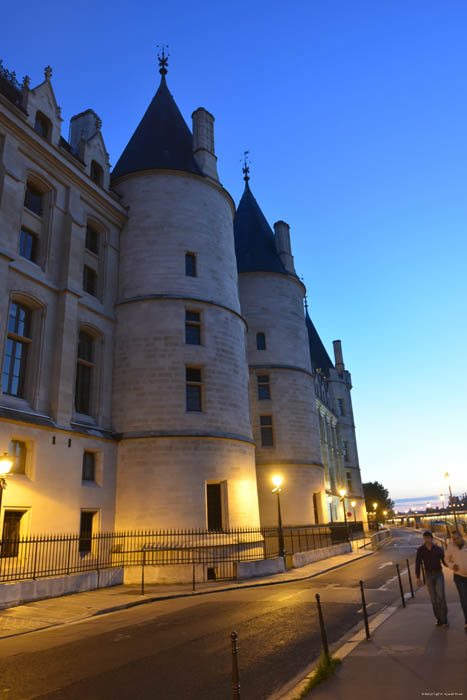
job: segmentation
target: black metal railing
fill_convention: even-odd
[[[39,578],[134,565],[154,565],[161,566],[186,564],[204,566],[206,578],[231,578],[235,576],[235,562],[260,560],[279,556],[279,529],[275,527],[262,528],[239,528],[220,531],[211,531],[203,529],[154,530],[100,533],[93,535],[45,535],[5,539],[0,542],[0,581],[14,581]],[[283,535],[286,552],[291,554],[318,549],[343,542],[362,533],[362,523],[353,523],[348,532],[344,525],[337,523],[328,525],[315,525],[304,527],[283,527]]]

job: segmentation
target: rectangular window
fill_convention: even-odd
[[[351,472],[346,472],[347,486],[347,490],[349,494],[352,493],[353,493],[353,483],[352,476]]]
[[[83,265],[83,289],[88,293],[94,296],[98,296],[97,274],[95,270],[87,265]]]
[[[348,459],[348,441],[342,441],[342,452],[345,460],[347,461]]]
[[[186,411],[202,412],[202,373],[200,368],[186,367]]]
[[[27,446],[25,442],[17,440],[12,440],[10,443],[10,455],[13,461],[13,465],[9,473],[16,474],[25,474],[26,466]]]
[[[260,417],[261,441],[262,447],[272,447],[274,443],[273,438],[272,415],[264,415]]]
[[[20,529],[21,520],[24,513],[24,511],[5,511],[4,516],[2,539],[2,544],[0,556],[3,558],[10,557],[17,557],[19,549]]]
[[[192,253],[185,253],[185,272],[186,276],[197,277],[197,261],[196,254]]]
[[[344,402],[342,398],[338,398],[337,400],[338,414],[339,416],[343,416],[345,415],[344,408]]]
[[[84,451],[83,455],[82,470],[82,481],[88,481],[95,482],[96,464],[96,456],[94,452]]]
[[[79,553],[87,553],[91,552],[92,546],[93,522],[97,511],[81,511],[79,543]]]
[[[270,388],[269,375],[257,375],[258,397],[259,400],[267,400],[271,398],[270,392]]]
[[[43,211],[43,193],[36,187],[29,182],[26,187],[24,203],[24,206],[37,215],[42,217]]]
[[[207,509],[207,524],[208,530],[216,530],[218,531],[223,529],[222,506],[222,486],[219,482],[215,484],[207,484],[206,487]]]
[[[21,229],[20,236],[20,245],[19,252],[21,256],[33,262],[36,262],[38,255],[38,244],[39,240],[37,235],[31,232],[26,229]]]
[[[30,334],[31,318],[31,311],[22,305],[12,301],[10,307],[10,311],[8,325],[8,334],[6,344],[2,375],[2,389],[3,393],[20,397],[24,397],[26,371],[28,351],[28,347],[31,342]]]
[[[93,361],[94,351],[94,338],[82,330],[79,334],[77,361],[76,380],[75,389],[75,410],[79,413],[90,415],[91,411],[92,381],[93,372],[95,365]]]
[[[185,343],[188,344],[201,345],[201,314],[198,312],[190,311],[186,310],[185,315]]]
[[[85,245],[86,249],[97,255],[99,252],[99,233],[90,226],[87,226],[86,232]]]

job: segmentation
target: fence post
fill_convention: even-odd
[[[366,603],[363,585],[363,581],[360,580],[360,585],[362,604],[362,609],[364,620],[365,629],[366,635],[366,639],[369,640],[370,638],[370,634],[368,618]]]
[[[402,605],[405,609],[406,605],[405,598],[402,583],[400,572],[399,564],[396,564],[397,573],[399,582],[400,593],[402,602]]]
[[[232,667],[232,696],[233,700],[240,700],[240,686],[238,664],[238,648],[237,644],[238,634],[234,630],[231,634]]]
[[[97,588],[99,588],[100,580],[99,555],[100,557],[100,537],[101,536],[97,535],[97,550],[96,563],[97,583]]]
[[[72,541],[71,536],[69,536],[68,541],[67,563],[67,575],[71,574],[70,573],[70,567],[71,549],[71,545]]]
[[[407,565],[408,576],[410,589],[411,593],[411,597],[414,598],[414,592],[411,574],[410,568],[409,559],[406,559]]]
[[[142,552],[142,562],[141,583],[141,595],[144,596],[145,592],[145,581],[144,577],[145,573],[146,553],[146,551],[143,547]]]
[[[36,572],[37,556],[37,552],[39,540],[39,538],[36,538],[35,545],[34,561],[33,568],[33,580],[36,580]]]
[[[196,581],[195,572],[195,562],[193,559],[193,563],[192,582],[192,592],[195,592],[195,585]],[[194,560],[194,557],[193,558]]]
[[[322,642],[323,650],[325,658],[327,664],[329,664],[330,660],[328,643],[327,636],[325,628],[320,599],[320,595],[316,593],[316,597],[318,612],[320,628]]]

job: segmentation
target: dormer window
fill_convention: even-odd
[[[99,252],[99,233],[95,229],[88,225],[86,231],[85,245],[86,249],[97,255]]]
[[[43,214],[43,194],[36,186],[29,182],[28,182],[26,187],[24,203],[25,207],[37,215],[41,217]]]
[[[94,160],[91,163],[90,174],[91,180],[97,184],[97,185],[102,186],[103,182],[103,178],[104,172],[102,167]]]
[[[50,141],[52,126],[50,121],[41,111],[36,112],[34,129],[41,137],[48,141]]]

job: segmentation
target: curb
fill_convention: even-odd
[[[95,611],[88,615],[63,622],[53,623],[35,629],[19,631],[4,635],[0,635],[0,640],[46,630],[63,626],[70,624],[74,624],[100,616],[110,614],[146,604],[150,603],[183,598],[189,598],[223,592],[240,590],[248,588],[256,588],[297,582],[317,577],[331,571],[353,563],[373,554],[375,552],[364,552],[359,556],[354,558],[350,561],[345,561],[334,565],[313,574],[277,581],[266,581],[255,583],[251,583],[232,585],[219,588],[201,591],[178,593],[157,596],[145,597],[140,600],[132,601]]]

